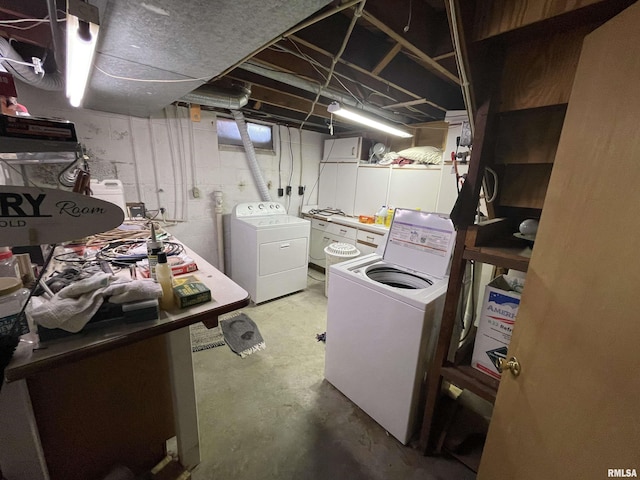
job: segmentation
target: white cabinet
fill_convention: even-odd
[[[354,215],[366,215],[373,216],[383,205],[387,205],[387,198],[391,168],[387,166],[360,166],[358,170],[356,188],[354,210]]]
[[[373,232],[368,231],[359,229],[357,233],[357,241],[356,246],[362,255],[376,252],[378,246],[382,243],[384,238],[384,234]]]
[[[436,208],[440,184],[441,169],[438,167],[394,167],[391,171],[391,176],[389,186],[388,201],[387,205],[396,208],[420,209],[424,211],[434,212]]]
[[[312,219],[310,244],[309,259],[309,263],[325,268],[325,254],[324,250],[326,246],[336,242],[343,243],[356,244],[357,232],[356,228],[333,223],[328,221]]]
[[[325,162],[329,161],[336,162],[353,162],[357,163],[360,159],[367,159],[368,153],[368,142],[361,137],[354,137],[350,138],[345,138],[327,139],[324,143],[324,149],[322,161]]]
[[[320,164],[320,168],[318,194],[318,205],[322,208],[330,208],[340,210],[346,215],[354,215],[354,207],[358,169],[358,163],[337,163],[327,162]]]

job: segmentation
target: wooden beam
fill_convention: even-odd
[[[272,105],[306,114],[311,110],[312,100],[308,99],[276,89],[261,85],[253,84],[251,90],[251,99],[262,104]],[[312,114],[319,117],[326,118],[330,118],[330,114],[328,113],[326,104],[318,103],[315,107]],[[258,109],[258,107],[253,108]]]
[[[454,75],[432,58],[393,30],[384,23],[365,11],[363,11],[363,18],[398,43],[404,48],[420,58],[429,68],[432,71],[448,81],[457,85],[460,85],[460,81],[458,77]]]
[[[453,51],[436,56],[434,56],[433,59],[434,61],[438,61],[438,62],[445,59],[450,58],[455,56],[455,52]]]
[[[418,99],[410,101],[404,102],[383,106],[380,108],[386,109],[405,108],[417,105],[429,105],[432,107],[446,112],[447,110],[431,102],[425,98],[421,98],[423,99]]]
[[[388,82],[388,81],[357,65],[339,58],[339,63],[340,63],[360,73],[362,73],[388,86],[416,99],[422,98],[420,96],[398,85]],[[292,36],[291,39],[325,56],[332,58],[332,54],[329,52],[297,36]]]
[[[402,47],[400,43],[396,43],[387,53],[374,68],[371,73],[377,75],[384,69],[395,56],[401,51]]]

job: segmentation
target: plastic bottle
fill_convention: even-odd
[[[0,332],[9,333],[14,325],[17,315],[23,307],[29,296],[29,290],[23,287],[22,282],[17,278],[6,277],[0,279]],[[23,335],[29,333],[29,328],[25,317],[22,324],[13,331],[19,335]]]
[[[20,278],[20,273],[18,264],[10,248],[8,247],[0,247],[0,277],[11,277]]]
[[[162,288],[162,296],[160,300],[160,307],[164,310],[168,310],[174,308],[173,285],[173,277],[171,269],[167,261],[167,257],[165,252],[160,252],[157,256],[157,264],[155,267],[156,280]]]
[[[151,238],[147,242],[147,255],[149,267],[149,272],[150,278],[156,280],[156,266],[158,262],[158,255],[162,250],[162,242],[157,240],[156,235],[155,228],[152,222],[151,227]]]
[[[386,221],[387,214],[387,210],[386,206],[383,205],[380,210],[376,213],[375,218],[375,224],[382,225],[384,225]]]
[[[390,227],[394,214],[394,211],[395,209],[391,207],[390,206],[387,210],[387,214],[385,220],[385,225],[388,227]]]

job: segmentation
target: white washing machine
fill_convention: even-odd
[[[448,280],[448,267],[455,239],[454,225],[447,216],[419,211],[396,209],[382,257],[378,252],[331,266],[328,299],[325,370],[326,379],[402,443],[407,445],[417,426],[418,402],[428,368],[438,337]]]
[[[298,217],[288,215],[285,208],[277,202],[238,203],[231,214],[231,276],[233,280],[247,290],[256,304],[305,289],[307,285],[307,276],[310,230],[310,221]]]

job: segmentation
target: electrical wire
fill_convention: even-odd
[[[330,70],[329,69],[308,55],[304,54],[300,49],[296,42],[295,42],[290,38],[286,39],[292,43],[299,53],[301,58],[307,61],[322,78],[327,82],[327,76],[320,71],[316,66],[317,65],[321,67],[326,70]],[[343,87],[345,91],[351,95],[358,104],[363,104],[363,101],[351,92],[338,77],[342,76],[350,81],[355,82],[355,80],[353,80],[344,75],[334,72],[333,78]],[[283,51],[287,53],[295,54],[289,50],[282,47],[278,47]],[[365,86],[358,82],[356,82],[360,85]],[[368,88],[372,90],[369,86]]]
[[[461,44],[459,36],[456,9],[456,0],[449,0],[449,6],[451,25],[451,30],[455,56],[459,74],[465,106],[468,114],[470,127],[473,135],[475,125],[473,117],[471,95],[469,87],[469,83],[463,61],[461,50]]]
[[[345,49],[358,19],[362,14],[366,1],[367,0],[362,0],[355,9],[354,13],[340,48],[336,55],[333,57],[331,66],[324,85],[319,89],[307,115],[300,125],[300,129],[311,116],[320,97],[322,92],[329,84],[336,66]]]
[[[309,196],[307,197],[307,201],[308,202],[304,203],[304,198],[303,196],[303,201],[304,205],[308,205],[312,194],[318,185],[323,171],[325,167],[326,163],[321,161],[320,165],[321,165],[318,175],[314,184],[309,193]],[[333,148],[335,144],[335,138],[331,143],[331,145],[329,151],[326,156],[328,160],[329,159],[331,155]]]
[[[287,185],[288,188],[291,188],[292,179],[293,175],[294,163],[294,158],[292,144],[292,134],[291,127],[287,124],[287,128],[289,139],[290,165],[291,166],[289,174],[289,179]],[[291,203],[291,198],[292,196],[290,191],[288,196],[287,194],[287,206],[286,210],[289,211]]]
[[[282,177],[281,172],[282,152],[282,142],[281,129],[280,125],[277,125],[278,137],[278,188],[282,190]]]
[[[142,260],[147,258],[146,247],[146,243],[147,239],[139,239],[135,240],[122,240],[108,243],[96,253],[95,258],[98,261],[105,261],[117,265],[128,265]],[[163,251],[169,256],[179,255],[184,250],[180,243],[163,241]],[[132,253],[132,250],[144,248],[144,253]]]
[[[497,197],[498,189],[498,176],[496,172],[492,169],[488,167],[485,167],[485,173],[482,180],[482,186],[485,193],[485,201],[486,203],[490,203],[494,202]],[[493,189],[489,188],[487,178],[487,173],[491,174],[493,178]],[[489,194],[489,198],[486,197]],[[488,192],[491,192],[490,195]]]
[[[185,79],[176,79],[172,80],[166,79],[143,79],[126,77],[112,74],[102,69],[96,65],[95,68],[102,73],[112,78],[122,80],[139,82],[158,83],[178,83],[200,81],[207,81],[212,77],[205,77]]]
[[[403,30],[406,34],[409,31],[410,27],[411,20],[412,16],[412,0],[409,0],[409,10],[407,23]]]

